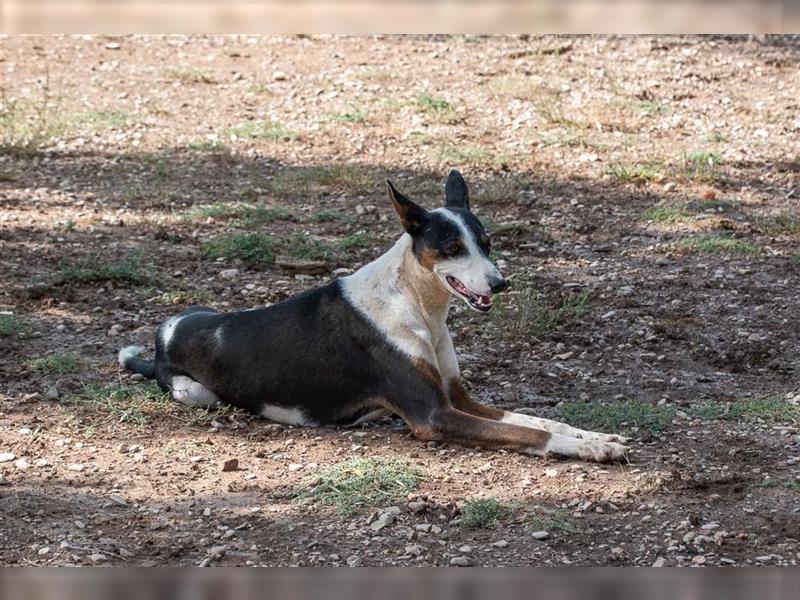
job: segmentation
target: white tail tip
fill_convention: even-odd
[[[144,350],[144,348],[140,346],[129,346],[120,350],[118,354],[118,360],[119,364],[122,368],[126,368],[126,361],[131,358],[135,357],[141,354]]]

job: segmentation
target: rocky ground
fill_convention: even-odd
[[[5,565],[797,565],[800,560],[800,295],[800,211],[797,188],[800,177],[800,44],[789,38],[421,37],[85,37],[0,37],[3,103],[0,112],[0,559]],[[136,342],[151,348],[154,326],[191,303],[237,309],[272,303],[359,267],[387,249],[400,231],[382,188],[385,176],[428,207],[441,202],[444,176],[458,166],[471,184],[474,210],[492,230],[496,259],[514,286],[486,318],[454,305],[450,321],[467,385],[484,402],[634,436],[630,463],[602,466],[416,441],[398,420],[348,430],[285,428],[226,409],[210,413],[179,407],[115,366],[118,347]],[[338,464],[377,468],[398,463],[408,484],[355,488],[353,511],[318,494]]]

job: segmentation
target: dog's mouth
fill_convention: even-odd
[[[492,298],[489,296],[485,296],[477,294],[472,291],[458,279],[447,274],[446,280],[453,290],[465,299],[471,308],[481,312],[488,312],[492,306]]]

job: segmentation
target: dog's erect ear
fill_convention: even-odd
[[[390,198],[404,228],[409,234],[414,235],[420,231],[428,217],[428,211],[405,196],[397,190],[388,178],[386,181]]]
[[[467,186],[459,170],[453,169],[449,174],[446,184],[445,191],[446,200],[445,205],[446,207],[470,210],[469,201],[469,194]]]

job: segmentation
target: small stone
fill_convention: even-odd
[[[209,552],[209,555],[213,558],[219,558],[225,555],[227,550],[226,546],[222,545],[218,545],[212,547]]]
[[[48,554],[50,552],[50,548],[46,546],[41,548],[40,548],[37,553],[40,556]]]
[[[462,546],[458,548],[458,551],[464,554],[468,554],[472,552],[472,547],[468,545],[462,545]]]
[[[221,467],[223,472],[229,472],[238,470],[239,466],[239,461],[235,458],[224,460]]]
[[[18,469],[23,471],[29,469],[30,465],[29,461],[24,458],[17,459],[14,464],[17,468]]]
[[[137,382],[144,381],[146,380],[145,376],[139,373],[134,373],[130,375],[129,379],[132,381]]]
[[[532,538],[536,540],[544,540],[548,538],[549,538],[549,533],[546,531],[541,530],[543,531],[537,531],[532,533]]]
[[[385,511],[374,521],[370,524],[370,528],[374,531],[378,531],[392,524],[400,513],[400,509],[394,505]]]
[[[97,563],[102,562],[106,562],[107,558],[104,554],[100,553],[96,553],[89,555],[89,559],[93,562]]]
[[[491,546],[498,548],[503,548],[508,547],[509,543],[508,541],[503,539],[492,543]]]
[[[287,74],[280,70],[275,70],[272,74],[272,79],[275,81],[286,81],[287,79]]]
[[[115,324],[113,325],[112,325],[108,332],[107,336],[113,337],[118,336],[122,332],[123,328],[120,324]]]
[[[238,269],[233,268],[229,269],[222,270],[219,274],[220,278],[225,279],[233,279],[237,277],[239,272]]]
[[[352,555],[347,558],[346,562],[348,566],[352,568],[360,566],[361,562],[361,558],[357,555]]]
[[[16,459],[16,455],[14,453],[8,452],[4,452],[6,453],[0,453],[0,463],[12,461]]]
[[[124,558],[133,558],[135,555],[135,553],[122,547],[121,546],[118,550],[119,555],[123,557]]]
[[[464,556],[458,556],[451,558],[449,562],[450,566],[463,567],[469,567],[472,565],[472,561],[468,557]]]
[[[292,463],[288,466],[288,470],[291,472],[295,472],[301,470],[303,467],[303,465],[298,463]]]
[[[106,49],[111,50],[117,50],[121,49],[121,45],[119,43],[113,42],[109,42],[104,45],[105,50]]]
[[[54,401],[59,399],[60,394],[56,386],[50,386],[45,392],[43,397],[47,400]]]
[[[424,547],[419,544],[410,544],[405,547],[405,553],[415,557],[422,555],[424,551]]]
[[[659,557],[653,562],[652,567],[660,568],[665,566],[667,560],[663,557]]]
[[[85,466],[82,464],[73,464],[68,467],[69,472],[70,471],[77,472],[81,472],[84,470]]]
[[[716,198],[716,192],[711,189],[707,189],[702,192],[702,199],[705,200],[715,200]]]
[[[39,459],[37,459],[34,464],[37,468],[41,468],[46,467],[50,465],[50,463],[47,459],[43,458]]]
[[[545,476],[548,477],[556,477],[559,475],[559,471],[557,469],[553,468],[546,468],[544,472]]]
[[[676,189],[676,184],[673,182],[668,182],[663,186],[663,190],[666,192],[671,192]]]

